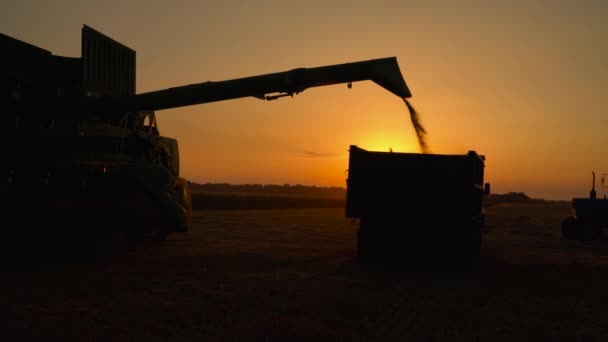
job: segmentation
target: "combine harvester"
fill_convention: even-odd
[[[154,111],[246,97],[271,100],[300,93],[309,88],[345,83],[351,88],[353,82],[371,80],[401,98],[412,97],[394,57],[311,68],[299,68],[287,71],[223,81],[187,85],[139,94],[135,93],[135,51],[85,25],[82,29],[82,56],[78,58],[57,56],[48,51],[0,33],[0,137],[5,148],[0,169],[5,181],[0,183],[0,207],[2,218],[13,224],[3,224],[2,234],[40,233],[50,238],[63,231],[71,235],[88,235],[94,231],[119,230],[133,241],[148,236],[163,239],[171,232],[185,232],[190,228],[192,211],[189,182],[180,175],[178,143],[176,139],[160,135]]]

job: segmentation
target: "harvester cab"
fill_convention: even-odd
[[[589,198],[572,198],[572,204],[573,214],[565,218],[562,222],[562,234],[566,239],[573,240],[598,240],[601,236],[602,230],[608,226],[608,200],[604,193],[603,198],[597,198],[597,193],[595,188],[596,180],[596,174],[592,171],[592,186],[589,194]],[[608,186],[605,181],[606,174],[601,174],[601,188],[607,188]]]
[[[0,172],[7,181],[0,183],[0,214],[12,222],[42,227],[55,220],[62,226],[68,225],[79,231],[84,222],[100,223],[103,228],[117,228],[136,239],[151,227],[157,236],[163,238],[170,232],[184,232],[190,228],[192,211],[189,182],[180,175],[178,141],[161,135],[153,111],[246,97],[273,100],[298,94],[309,88],[344,83],[351,87],[353,82],[371,80],[401,98],[410,98],[411,94],[403,78],[396,58],[392,57],[310,68],[298,68],[282,72],[221,81],[211,81],[137,94],[135,84],[135,51],[85,25],[82,29],[82,57],[64,57],[0,33],[0,131],[1,143],[6,147]],[[2,233],[20,231],[6,226]],[[53,234],[54,229],[45,229],[45,233]]]

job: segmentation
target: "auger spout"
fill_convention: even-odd
[[[298,68],[287,71],[222,81],[211,81],[137,94],[119,98],[113,101],[112,105],[127,111],[160,110],[226,100],[248,97],[254,97],[266,100],[271,100],[300,93],[309,88],[345,83],[349,84],[360,81],[371,80],[401,98],[408,98],[412,96],[401,73],[396,57],[384,58],[326,66],[309,68]]]

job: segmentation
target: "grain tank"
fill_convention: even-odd
[[[347,187],[346,216],[360,220],[357,242],[358,257],[362,261],[412,261],[462,267],[470,267],[476,264],[480,251],[484,221],[483,198],[489,191],[489,184],[484,185],[485,157],[473,151],[460,155],[453,155],[368,151],[353,144],[350,148]]]
[[[11,225],[3,225],[2,234],[20,233],[34,231],[53,236],[62,228],[69,228],[71,232],[88,232],[90,226],[122,231],[134,240],[147,234],[163,238],[170,232],[186,232],[191,224],[192,211],[189,184],[180,174],[178,140],[161,135],[154,111],[252,96],[266,101],[302,93],[306,88],[345,83],[351,86],[353,82],[371,80],[403,99],[411,96],[394,57],[311,68],[298,68],[282,72],[222,81],[212,81],[137,94],[135,88],[136,54],[134,50],[85,25],[82,29],[82,57],[64,57],[0,33],[0,134],[3,152],[0,168],[0,214]]]

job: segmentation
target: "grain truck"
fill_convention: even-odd
[[[485,157],[472,150],[463,155],[453,154],[407,153],[387,151],[369,151],[351,144],[349,152],[346,207],[345,216],[359,220],[357,239],[357,255],[360,262],[389,261],[408,262],[413,260],[416,264],[447,265],[463,268],[473,268],[479,259],[484,221],[483,199],[489,192],[489,184],[484,184]]]

